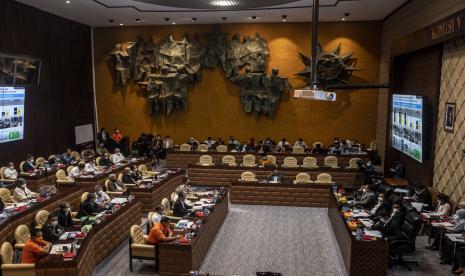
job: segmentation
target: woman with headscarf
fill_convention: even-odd
[[[441,264],[451,264],[452,262],[454,247],[454,243],[450,239],[446,239],[444,234],[442,239],[441,258]],[[465,209],[460,209],[455,212],[455,213],[453,217],[453,222],[454,226],[448,232],[454,233],[456,234],[461,233],[465,233]]]

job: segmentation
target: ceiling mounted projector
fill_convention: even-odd
[[[318,100],[323,101],[336,101],[336,93],[322,90],[312,89],[299,89],[301,90],[295,89],[293,98],[298,99]]]

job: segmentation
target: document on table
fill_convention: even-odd
[[[454,225],[452,223],[448,222],[441,222],[437,223],[432,223],[430,224],[434,227],[453,227]]]
[[[409,193],[408,189],[396,188],[394,189],[394,193],[398,193],[407,194]]]
[[[379,238],[382,238],[382,233],[380,231],[374,230],[369,230],[365,229],[364,231],[365,235]]]
[[[113,198],[111,201],[112,204],[122,204],[127,202],[129,200],[126,198]]]
[[[50,251],[50,254],[63,254],[63,248],[66,247],[67,247],[68,251],[68,253],[71,248],[71,243],[69,244],[57,244],[53,245]]]
[[[368,219],[359,219],[360,222],[367,227],[370,227],[374,224],[372,220]]]
[[[64,240],[76,238],[74,237],[81,232],[77,231],[74,231],[72,232],[66,232],[62,234],[59,238],[59,240]]]
[[[368,217],[370,216],[367,212],[363,211],[354,210],[353,212],[352,210],[353,216],[354,218],[363,217]]]
[[[429,219],[432,217],[430,216],[434,213],[430,213],[422,212],[421,215],[426,218]]]
[[[452,242],[465,243],[465,242],[462,238],[462,234],[446,234],[446,237],[452,241]]]

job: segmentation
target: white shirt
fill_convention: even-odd
[[[215,144],[215,141],[211,140],[205,140],[204,143],[205,144],[210,148]]]
[[[73,168],[69,173],[69,176],[68,176],[71,180],[75,180],[75,178],[78,178],[82,173],[83,172],[78,169],[80,168],[76,166],[74,167]]]
[[[294,145],[295,146],[301,146],[306,149],[308,148],[307,143],[306,145],[305,141],[299,142],[300,141],[296,141]]]
[[[96,172],[98,170],[97,166],[93,163],[87,163],[85,166],[84,172],[85,171],[87,173]]]
[[[19,201],[23,201],[29,199],[27,198],[37,194],[31,191],[26,187],[27,188],[23,189],[20,187],[16,187],[13,194],[14,199],[18,200]]]
[[[153,224],[160,222],[160,221],[162,217],[162,215],[161,215],[156,212],[155,212],[152,217],[152,220]]]
[[[450,214],[451,208],[451,207],[449,203],[444,203],[446,204],[438,205],[434,213],[434,215],[441,216],[446,216]]]
[[[96,203],[102,205],[107,203],[111,201],[110,197],[104,192],[102,190],[102,194],[100,196],[97,192],[96,195]]]
[[[8,167],[3,171],[4,178],[5,177],[7,179],[17,179],[18,175],[18,173],[14,168],[12,169]]]
[[[290,145],[287,141],[283,143],[281,140],[278,144],[278,147],[289,147]]]
[[[168,149],[173,148],[173,140],[169,139],[165,139],[163,142],[165,148]]]
[[[122,153],[116,153],[112,155],[111,163],[116,164],[120,163],[125,160],[125,158]]]

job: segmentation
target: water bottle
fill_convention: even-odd
[[[361,240],[363,236],[363,230],[360,225],[359,227],[358,225],[356,232],[356,238],[357,240]]]

